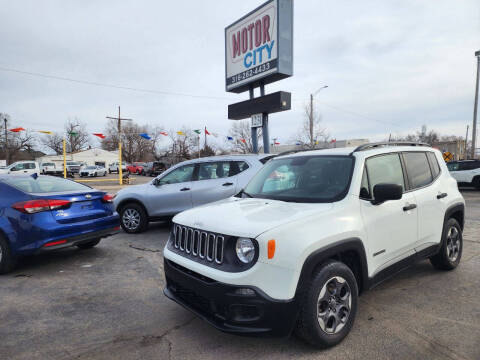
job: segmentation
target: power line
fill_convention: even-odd
[[[173,96],[178,96],[196,98],[218,100],[230,100],[230,98],[225,97],[221,97],[202,95],[191,94],[185,93],[173,92],[158,90],[137,88],[103,83],[96,82],[76,79],[52,75],[33,72],[26,71],[10,68],[0,66],[1,71],[17,73],[25,75],[33,76],[57,80],[65,81],[87,85],[119,89],[140,92],[156,94],[160,95]]]

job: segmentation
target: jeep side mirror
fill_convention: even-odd
[[[373,191],[374,199],[372,200],[372,204],[377,205],[389,200],[398,200],[402,198],[403,193],[403,189],[401,185],[385,183],[381,183],[374,186]]]

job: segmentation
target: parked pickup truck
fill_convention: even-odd
[[[59,175],[57,176],[63,175],[63,166],[55,164],[56,163],[50,162],[46,162],[48,163],[42,163],[41,166],[41,173],[44,175]]]

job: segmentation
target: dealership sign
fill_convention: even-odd
[[[291,76],[293,72],[293,0],[270,0],[225,29],[226,91],[239,93],[247,90],[252,86],[257,86],[262,83],[267,84]]]

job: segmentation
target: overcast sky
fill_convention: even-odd
[[[116,115],[118,105],[122,106],[122,115],[134,118],[138,123],[175,129],[184,125],[193,129],[205,126],[211,131],[227,135],[231,122],[227,117],[227,104],[247,99],[248,94],[225,93],[224,72],[224,28],[260,4],[257,0],[147,1],[117,1],[16,0],[2,2],[0,9],[0,67],[106,84],[210,97],[206,98],[138,92],[62,81],[0,70],[0,111],[11,115],[14,125],[37,130],[62,131],[64,121],[72,116],[86,123],[91,132],[103,132],[106,115]],[[270,134],[282,143],[291,142],[303,119],[303,108],[311,93],[324,85],[330,86],[315,98],[325,126],[333,139],[366,138],[377,140],[418,130],[424,124],[445,134],[465,135],[466,125],[472,123],[476,64],[474,52],[480,49],[480,0],[323,1],[294,0],[294,76],[266,87],[267,93],[282,90],[292,92],[292,111],[270,115]]]

